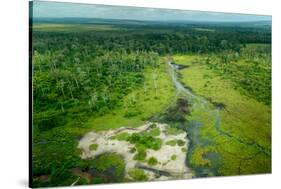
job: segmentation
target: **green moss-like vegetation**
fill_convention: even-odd
[[[158,164],[158,160],[154,157],[150,157],[147,162],[150,166],[153,166]]]
[[[171,141],[167,141],[166,144],[166,145],[175,146],[176,146],[177,142],[176,140],[169,140]]]
[[[123,157],[119,155],[115,154],[104,154],[99,156],[93,160],[93,164],[90,165],[90,169],[95,169],[101,173],[102,173],[111,179],[113,180],[110,182],[115,182],[122,181],[124,175],[125,167],[125,163]]]
[[[152,128],[147,134],[151,136],[155,137],[160,135],[160,129],[158,128]]]
[[[110,31],[119,30],[120,28],[109,25],[97,24],[99,25],[90,25],[64,24],[55,24],[53,23],[49,24],[43,23],[45,24],[38,23],[33,26],[34,31],[38,32],[42,31],[46,32],[60,32],[67,33],[76,32],[80,32],[99,31]]]
[[[91,144],[89,147],[89,149],[93,151],[97,150],[98,146],[98,144]]]
[[[171,156],[171,160],[176,160],[177,156],[175,154]]]
[[[129,176],[131,177],[136,181],[147,181],[148,179],[148,177],[145,172],[141,169],[133,168],[135,169],[130,169],[128,172]]]
[[[101,184],[105,182],[103,178],[99,177],[94,177],[92,180],[92,184]]]
[[[245,78],[242,73],[251,72],[264,75],[262,78],[257,77],[255,83],[264,82],[261,86],[268,85],[267,80],[265,75],[269,73],[264,70],[270,70],[271,65],[267,57],[266,52],[263,52],[264,45],[259,52],[253,51],[256,55],[260,53],[262,63],[257,67],[261,66],[265,69],[250,68],[256,64],[245,56],[245,50],[253,47],[246,46],[237,60],[232,60],[224,65],[227,71],[219,65],[220,58],[214,55],[194,56],[175,56],[175,61],[181,64],[188,65],[189,67],[180,71],[181,75],[181,79],[184,84],[190,87],[195,94],[202,96],[209,101],[208,109],[212,109],[219,108],[220,123],[216,123],[215,117],[210,117],[205,108],[196,107],[187,118],[190,122],[195,121],[199,122],[201,126],[197,128],[197,134],[190,133],[194,144],[192,153],[189,158],[189,162],[196,167],[210,167],[211,170],[218,169],[215,174],[226,175],[246,174],[271,172],[271,111],[266,99],[262,97],[252,98],[253,91],[239,84],[235,79]],[[241,70],[237,71],[237,66],[241,66]],[[219,154],[216,156],[210,156],[207,154]],[[270,94],[270,90],[264,88],[269,91],[263,93]],[[259,48],[258,44],[255,48]]]
[[[135,144],[137,148],[143,147],[145,149],[149,148],[147,149],[159,150],[161,147],[162,143],[161,139],[153,137],[149,134],[143,133],[133,133],[132,135],[128,137],[128,141],[133,144]]]
[[[174,127],[167,127],[165,131],[168,135],[176,135],[184,133],[184,131],[180,129],[178,129]]]
[[[166,144],[167,145],[174,146],[179,145],[177,146],[181,146],[185,145],[185,142],[182,140],[169,140],[171,141],[167,141]]]
[[[187,148],[181,148],[182,153],[183,152],[187,152]]]
[[[156,128],[158,126],[154,123],[153,122],[150,126],[151,129]]]
[[[114,136],[113,136],[109,139],[116,140],[124,141],[128,140],[129,134],[125,132],[118,135]]]
[[[146,157],[147,154],[145,150],[143,149],[138,148],[138,150],[137,154],[134,155],[133,159],[135,160],[144,161]]]
[[[177,140],[177,144],[178,146],[182,146],[185,145],[185,141],[181,140]]]
[[[130,153],[135,153],[136,152],[136,148],[134,147],[133,146],[130,150]]]

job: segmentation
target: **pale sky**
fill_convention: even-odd
[[[65,18],[69,17],[90,18],[118,19],[137,20],[162,21],[203,21],[226,22],[253,21],[271,21],[271,16],[258,15],[240,14],[224,13],[210,12],[192,11],[164,9],[143,8],[131,7],[119,6],[97,5],[89,4],[69,3],[57,2],[37,1],[33,1],[33,17],[38,18],[48,17],[49,18]]]

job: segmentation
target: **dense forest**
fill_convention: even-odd
[[[135,110],[138,105],[144,103],[138,96],[140,90],[145,97],[159,101],[165,97],[162,97],[160,79],[165,69],[164,58],[176,55],[185,55],[196,56],[201,58],[192,60],[194,64],[198,62],[222,78],[230,82],[234,89],[243,95],[269,107],[271,106],[271,30],[267,27],[256,27],[252,25],[238,27],[239,23],[226,25],[217,23],[208,25],[191,23],[166,25],[162,23],[141,25],[122,23],[122,21],[116,21],[112,23],[98,24],[44,23],[34,23],[32,28],[32,62],[33,116],[33,182],[34,186],[72,185],[76,177],[72,170],[78,167],[83,171],[94,168],[103,171],[114,164],[118,174],[109,177],[107,173],[101,173],[92,180],[80,179],[77,184],[119,182],[123,181],[122,172],[124,168],[121,158],[108,156],[99,158],[95,160],[82,160],[77,145],[78,140],[87,132],[95,129],[95,124],[89,126],[89,120],[109,115],[115,116],[119,110],[126,109],[121,119],[132,119],[140,114],[141,110]],[[147,121],[157,113],[150,115],[143,115],[139,120],[143,122]],[[221,168],[216,175],[228,175]],[[197,94],[208,98],[207,94],[200,94],[200,90],[196,91],[196,85],[194,90]],[[172,98],[174,92],[171,88],[166,94]],[[255,173],[252,169],[244,174]],[[181,73],[182,80],[185,81],[184,73]],[[208,78],[210,74],[205,74],[203,78]],[[187,81],[186,86],[193,89]],[[175,63],[181,61],[174,58]],[[269,167],[261,171],[269,171]],[[211,83],[205,82],[206,87]],[[148,76],[151,82],[147,81]],[[126,111],[134,109],[135,111]]]

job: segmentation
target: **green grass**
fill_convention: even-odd
[[[154,157],[150,157],[147,162],[150,166],[154,166],[158,164],[158,160]]]
[[[169,140],[171,141],[167,141],[166,144],[166,145],[175,146],[176,146],[177,142],[176,140]]]
[[[181,146],[185,145],[185,142],[182,140],[169,140],[171,141],[167,141],[166,144],[167,145],[174,146],[179,145],[177,146]]]
[[[132,144],[135,144],[138,150],[141,146],[142,149],[149,149],[158,150],[160,149],[162,144],[162,140],[158,138],[152,136],[146,133],[133,133],[133,134],[129,136],[127,140]]]
[[[263,104],[251,98],[249,98],[243,95],[237,90],[235,90],[233,84],[229,81],[224,79],[216,74],[212,71],[208,69],[206,65],[196,65],[191,68],[180,71],[183,76],[182,82],[191,87],[194,92],[199,95],[203,96],[213,102],[219,102],[224,104],[227,107],[221,111],[222,127],[241,137],[246,138],[250,140],[259,140],[259,143],[265,146],[270,145],[270,141],[271,131],[270,127],[271,125],[271,112],[270,107]],[[245,127],[246,124],[247,130],[242,130],[241,128]],[[207,86],[204,84],[209,83]],[[208,78],[205,76],[208,75]]]
[[[119,182],[123,180],[123,178],[125,170],[125,163],[124,158],[120,155],[112,153],[107,153],[109,154],[103,154],[94,159],[93,161],[94,163],[89,167],[95,169],[101,173],[108,176],[109,178],[110,176],[112,180],[110,182]],[[114,174],[111,173],[112,170],[114,170]]]
[[[148,180],[148,176],[146,174],[142,169],[134,168],[132,170],[131,168],[128,172],[129,176],[131,177],[136,181],[146,181]]]
[[[84,125],[85,128],[90,128],[95,131],[99,131],[117,128],[122,126],[131,127],[136,127],[141,125],[145,123],[149,117],[159,112],[168,106],[175,94],[175,90],[168,74],[166,66],[163,61],[160,67],[154,70],[145,70],[145,82],[146,90],[143,88],[134,91],[129,94],[124,98],[122,107],[113,110],[109,113],[105,115],[90,118]],[[154,82],[152,78],[154,73],[157,77],[156,82],[157,86],[157,90],[154,89]],[[128,112],[135,112],[139,112],[135,115],[130,117],[124,116]],[[135,101],[134,105],[129,103],[133,97]]]
[[[77,148],[77,138],[83,136],[88,130],[82,128],[68,127],[57,127],[48,131],[44,131],[39,135],[34,138],[33,143],[33,187],[46,187],[71,185],[77,178],[77,177],[69,171],[73,168],[79,168],[83,170],[87,169],[91,166],[95,165],[96,160],[84,160],[80,158],[81,150]],[[48,177],[48,181],[42,181],[39,176],[44,175]],[[79,180],[79,184],[83,184]],[[115,157],[116,161],[118,159]],[[116,179],[119,180],[120,178]],[[83,183],[88,184],[90,183]]]
[[[215,32],[215,29],[207,28],[195,28],[193,29],[197,31],[208,32]]]
[[[162,143],[161,139],[160,139],[156,137],[160,135],[160,129],[158,128],[152,128],[150,131],[146,132],[134,133],[130,134],[126,133],[122,133],[111,137],[111,139],[121,140],[131,142],[129,143],[134,144],[134,147],[130,149],[130,152],[133,153],[138,152],[133,156],[134,160],[143,161],[145,161],[147,153],[146,152],[147,149],[159,150],[161,147]]]
[[[137,154],[135,154],[133,158],[134,160],[143,161],[146,159],[147,154],[145,150],[146,149],[142,149],[138,148],[137,152],[138,150]]]
[[[119,134],[111,137],[110,139],[115,140],[125,141],[129,139],[128,138],[130,135],[128,133],[124,132],[124,133]]]
[[[187,152],[187,148],[183,148],[185,147],[181,148],[182,153],[183,152]]]
[[[115,27],[112,25],[92,24],[45,24],[39,23],[33,25],[33,30],[36,31],[55,32],[80,32],[99,31],[109,31],[120,30],[119,28]]]
[[[176,160],[177,156],[175,154],[171,156],[171,160],[174,160],[172,161]]]
[[[150,130],[149,131],[147,134],[153,137],[156,137],[160,135],[160,129],[158,128],[153,128]]]
[[[183,55],[178,55],[174,57],[175,62],[185,65],[190,66],[199,66],[198,69],[203,65],[210,69],[222,77],[219,79],[227,80],[231,81],[233,88],[238,89],[239,92],[244,94],[244,95],[254,99],[267,105],[271,105],[271,45],[265,44],[248,44],[243,48],[241,49],[239,53],[231,51],[229,51],[218,53],[198,55],[191,55],[187,56]],[[207,73],[204,75],[204,79],[207,79],[212,76]],[[206,80],[204,84],[206,86],[210,84],[210,81]]]
[[[197,135],[193,152],[190,158],[190,162],[196,167],[201,166],[212,166],[212,162],[204,157],[210,152],[219,153],[221,165],[218,171],[220,175],[252,174],[253,173],[266,173],[271,172],[271,108],[263,103],[255,99],[245,95],[241,90],[236,88],[234,82],[215,70],[210,69],[203,60],[207,56],[185,55],[178,55],[174,57],[175,62],[180,64],[189,65],[189,67],[180,71],[181,75],[181,80],[186,86],[190,87],[195,94],[203,97],[209,101],[209,108],[214,110],[214,104],[222,103],[225,107],[219,112],[220,120],[220,127],[222,131],[227,133],[234,137],[228,137],[218,133],[214,125],[216,120],[212,117],[210,117],[206,109],[198,107],[193,109],[191,115],[187,117],[189,121],[196,120],[200,122],[201,126]],[[257,145],[261,146],[270,155],[266,155]],[[200,141],[206,141],[201,144]]]
[[[167,127],[165,131],[166,134],[171,135],[176,135],[184,133],[184,131],[176,128],[174,127]]]
[[[183,140],[177,140],[177,144],[178,146],[182,146],[186,144],[185,143]]]
[[[98,144],[91,144],[89,147],[90,150],[93,151],[97,150],[98,146]]]

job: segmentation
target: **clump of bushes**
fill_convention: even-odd
[[[171,141],[167,141],[166,144],[166,145],[175,146],[176,145],[181,146],[185,145],[185,141],[181,140],[169,140]]]
[[[95,184],[100,184],[105,182],[105,180],[103,178],[99,177],[95,177],[92,179],[92,183]]]
[[[134,147],[133,146],[130,150],[130,153],[135,153],[136,152],[136,148]]]
[[[167,129],[166,127],[165,133],[169,135],[176,135],[180,134],[184,132],[183,130],[172,127],[168,127]]]
[[[171,156],[171,160],[176,160],[177,156],[175,154]]]
[[[142,148],[147,149],[159,150],[161,147],[162,143],[161,139],[157,138],[154,137],[148,134],[144,133],[134,133],[130,136],[129,136],[127,140],[132,144],[134,144],[138,147],[137,148],[141,147],[139,146],[144,147]]]
[[[126,141],[130,135],[128,133],[124,132],[125,133],[119,133],[121,134],[110,137],[110,139],[115,140]]]
[[[158,126],[154,123],[153,122],[150,126],[151,130],[153,128],[156,128]]]
[[[147,134],[151,136],[155,137],[160,135],[160,129],[158,128],[152,128]]]
[[[129,176],[131,177],[136,181],[147,181],[148,179],[148,177],[142,169],[134,168],[132,170],[131,168],[128,172]]]
[[[151,166],[157,165],[158,164],[158,160],[154,157],[150,157],[148,160],[148,164]]]
[[[91,144],[89,147],[90,150],[93,151],[97,150],[98,146],[98,144]]]
[[[187,152],[187,148],[181,148],[182,153],[183,152]]]
[[[135,111],[129,110],[131,111],[126,112],[123,117],[125,118],[129,118],[134,117],[142,113],[139,111]]]
[[[171,141],[167,141],[166,144],[167,145],[174,146],[178,143],[177,142],[176,140],[169,140]]]
[[[106,153],[108,154],[103,154],[95,158],[90,165],[89,169],[94,169],[98,171],[98,172],[107,176],[113,182],[118,182],[123,180],[125,169],[125,164],[124,160],[122,156],[114,153]]]
[[[147,154],[145,150],[143,149],[139,149],[137,154],[135,154],[133,158],[134,158],[134,160],[144,161],[146,157]]]
[[[177,144],[178,146],[182,146],[186,144],[185,143],[183,140],[177,140]]]

